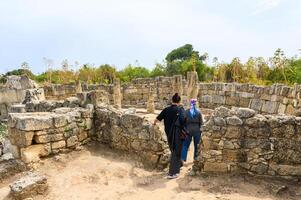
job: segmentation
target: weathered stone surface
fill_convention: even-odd
[[[45,176],[32,172],[28,172],[25,176],[16,181],[10,185],[11,193],[11,194],[13,198],[18,200],[35,197],[37,195],[43,195],[47,193],[48,187],[47,179]]]
[[[206,162],[204,166],[204,171],[207,172],[226,172],[228,171],[228,167],[226,163],[216,163],[218,162],[214,163]]]
[[[66,146],[66,142],[64,141],[57,141],[59,142],[55,142],[51,143],[51,148],[53,149],[57,149],[64,148]]]
[[[29,113],[25,113],[23,114],[21,113],[17,115],[15,114],[13,114],[16,119],[16,128],[20,130],[29,131],[33,131],[47,129],[53,126],[53,119],[50,113],[35,113],[33,114]]]
[[[77,145],[78,144],[78,140],[77,136],[73,136],[67,139],[67,144],[66,142],[67,146],[68,147],[73,147]]]
[[[27,169],[25,164],[22,162],[18,160],[12,159],[8,159],[10,160],[4,160],[0,162],[0,180],[4,180],[4,179],[12,176],[18,173],[25,171]]]
[[[46,145],[38,144],[37,145],[33,145],[25,148],[21,148],[20,153],[21,151],[21,158],[23,162],[28,163],[38,162],[40,159],[40,157],[43,157],[49,155],[51,152],[50,145]]]
[[[231,114],[230,109],[220,106],[222,107],[217,107],[219,108],[215,109],[214,114],[214,116],[223,118],[231,116]]]
[[[237,116],[233,116],[231,117],[227,117],[226,120],[227,124],[235,126],[242,125],[243,123],[243,121],[239,118]]]
[[[20,147],[24,147],[28,146],[32,144],[33,136],[34,136],[34,132],[32,131],[27,131],[19,130],[14,128],[10,128],[9,131],[9,136],[10,142],[14,145],[16,145]]]
[[[237,116],[240,118],[249,118],[254,116],[255,115],[255,111],[251,109],[247,108],[238,108],[237,112]]]
[[[262,112],[273,114],[273,113],[277,113],[278,105],[280,103],[275,102],[267,101],[266,100],[262,107]]]

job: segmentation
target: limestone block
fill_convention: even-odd
[[[38,135],[34,136],[34,138],[35,142],[39,144],[44,143],[59,141],[64,139],[64,135],[62,134],[52,134],[50,135],[42,135],[36,136]]]
[[[204,172],[227,172],[228,170],[228,165],[225,163],[221,163],[215,162],[213,163],[209,162],[205,162],[204,167]]]
[[[251,101],[250,108],[257,111],[261,111],[262,106],[264,102],[263,100],[257,99],[252,99]]]
[[[233,96],[228,96],[230,97],[226,97],[225,104],[231,106],[238,106],[239,104],[239,97]]]
[[[55,114],[57,115],[53,115],[54,121],[54,126],[57,128],[62,127],[67,125],[68,121],[67,116],[65,115],[61,115]],[[69,120],[70,122],[70,119]]]
[[[236,111],[237,116],[240,118],[249,118],[254,116],[255,115],[255,111],[251,109],[247,108],[238,108]]]
[[[24,148],[21,148],[20,152],[21,154],[21,158],[23,162],[27,163],[38,162],[40,159],[40,157],[46,156],[50,154],[51,152],[49,143],[48,145],[36,144],[38,145],[32,145],[28,147]]]
[[[275,114],[277,112],[279,103],[277,102],[265,101],[262,107],[261,111],[266,113]]]
[[[9,128],[9,136],[10,142],[14,145],[16,145],[20,147],[24,147],[28,146],[32,144],[33,136],[34,136],[34,132],[32,131],[26,131],[18,130],[14,128]]]
[[[51,128],[53,125],[53,121],[52,117],[50,113],[33,113],[35,114],[23,113],[25,114],[19,113],[21,114],[14,114],[14,117],[16,117],[16,128],[20,130],[29,131],[43,130],[46,129]]]
[[[223,161],[227,162],[231,161],[229,162],[243,162],[244,160],[242,152],[239,150],[234,150],[224,149],[222,152]]]
[[[87,131],[83,131],[83,130],[79,132],[78,136],[78,140],[81,142],[84,140],[88,138],[88,135]]]
[[[217,108],[214,110],[214,116],[223,118],[231,116],[231,112],[230,109],[229,109],[225,107],[222,106]]]
[[[227,124],[235,126],[242,125],[243,123],[243,121],[239,118],[237,116],[233,116],[231,117],[227,117],[226,120]]]
[[[241,134],[242,129],[240,127],[236,126],[230,126],[226,128],[228,129],[227,130],[225,136],[227,139],[236,139],[240,138],[240,137],[242,133]]]
[[[279,105],[277,113],[282,114],[284,114],[286,110],[286,105],[281,103],[279,103]]]
[[[66,142],[64,141],[57,141],[59,142],[55,142],[51,143],[51,147],[52,151],[53,149],[57,149],[64,148],[66,146]]]
[[[20,200],[28,198],[33,198],[37,195],[41,195],[45,194],[48,189],[47,179],[44,175],[40,175],[34,172],[29,172],[23,177],[22,177],[10,185],[10,189],[11,189],[10,193],[13,198],[17,200]]]
[[[212,103],[222,105],[226,104],[225,103],[225,97],[223,96],[217,95],[213,95],[212,98]]]
[[[239,105],[241,107],[249,107],[250,103],[250,99],[246,98],[240,98],[238,106]]]
[[[78,140],[77,136],[71,136],[71,137],[67,139],[67,147],[72,147],[77,145],[78,144]]]
[[[296,114],[296,110],[293,106],[289,104],[287,107],[286,112],[284,113],[291,115],[295,115]]]
[[[265,117],[262,115],[258,114],[254,116],[254,117],[246,119],[245,121],[245,125],[247,125],[247,126],[256,128],[258,127],[262,127],[266,125],[267,125],[267,121],[266,117]]]
[[[254,173],[258,174],[262,175],[267,173],[268,169],[269,166],[267,164],[259,163],[260,164],[254,165],[252,166],[250,170],[253,172],[256,172]]]

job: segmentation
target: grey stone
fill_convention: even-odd
[[[237,116],[233,116],[231,117],[227,117],[226,120],[227,124],[237,126],[238,125],[242,125],[243,123],[243,121],[239,118]]]
[[[13,198],[19,200],[27,198],[32,198],[36,196],[37,195],[42,195],[46,193],[48,189],[47,178],[44,176],[33,172],[29,172],[23,177],[22,177],[10,185],[11,192],[10,192]]]
[[[237,116],[240,118],[249,118],[254,116],[255,115],[255,111],[251,109],[247,108],[238,108],[237,112]]]

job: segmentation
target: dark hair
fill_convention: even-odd
[[[172,102],[175,103],[179,103],[181,100],[181,98],[178,93],[175,93],[172,98]]]

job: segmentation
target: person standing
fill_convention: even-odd
[[[190,108],[185,111],[185,117],[186,127],[188,131],[188,136],[183,143],[182,153],[181,157],[183,162],[186,162],[187,158],[187,154],[189,149],[190,144],[193,138],[194,146],[194,160],[197,160],[199,151],[198,149],[201,137],[201,127],[203,124],[203,117],[200,111],[196,108],[197,100],[195,99],[191,99],[190,102]]]
[[[171,156],[169,170],[167,177],[169,179],[173,179],[178,177],[182,163],[181,159],[182,145],[181,132],[185,125],[185,121],[184,114],[185,110],[184,109],[180,104],[181,98],[178,94],[179,93],[175,93],[172,98],[172,104],[161,111],[161,112],[157,117],[152,125],[156,125],[157,122],[164,120],[164,127],[168,142],[169,147],[171,152]]]

